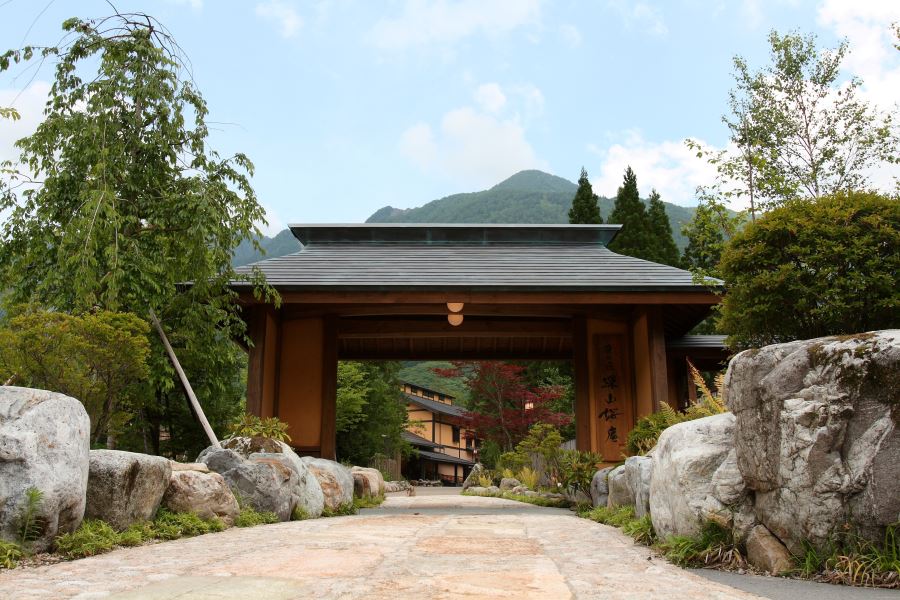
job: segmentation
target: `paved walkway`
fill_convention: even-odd
[[[574,598],[639,599],[647,598],[721,600],[757,597],[669,565],[612,528],[583,520],[564,510],[541,508],[506,500],[460,496],[422,490],[417,497],[391,496],[381,508],[363,511],[360,515],[230,530],[220,533],[135,548],[120,549],[101,556],[48,566],[0,572],[0,599],[62,598],[207,599],[244,598],[292,599],[297,598]]]

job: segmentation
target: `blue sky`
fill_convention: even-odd
[[[289,222],[362,221],[381,206],[412,207],[452,193],[483,189],[524,168],[539,168],[575,181],[584,164],[599,194],[613,196],[626,164],[634,166],[642,193],[655,186],[667,201],[692,205],[694,187],[711,179],[710,169],[683,147],[687,136],[721,148],[728,140],[720,120],[731,84],[731,59],[737,53],[759,67],[767,62],[766,33],[771,29],[816,32],[822,45],[832,46],[845,36],[853,49],[846,71],[864,78],[866,95],[884,106],[900,100],[900,54],[890,46],[889,23],[900,20],[900,2],[879,1],[620,1],[462,0],[458,1],[226,0],[118,1],[120,11],[145,11],[168,26],[193,63],[194,76],[217,122],[211,144],[223,153],[246,152],[257,166],[253,184],[270,217],[270,232]],[[103,0],[0,0],[0,47],[56,42],[63,18],[103,16],[111,11]],[[12,157],[11,141],[36,127],[52,71],[14,71],[0,75],[0,106],[13,101],[24,117],[17,125],[0,124],[0,160]],[[874,178],[890,181],[883,172]]]

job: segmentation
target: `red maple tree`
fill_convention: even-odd
[[[560,427],[571,422],[572,416],[552,410],[551,403],[563,396],[565,390],[560,386],[548,386],[529,389],[523,379],[524,366],[498,361],[454,361],[452,369],[435,368],[431,370],[440,376],[456,378],[463,376],[470,391],[469,407],[464,416],[467,425],[480,439],[495,441],[505,451],[511,451],[527,434],[530,427],[538,423],[545,423]]]

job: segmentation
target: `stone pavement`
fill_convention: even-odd
[[[577,518],[569,511],[536,507],[507,500],[471,497],[421,490],[417,497],[392,496],[380,508],[363,511],[360,515],[253,527],[116,551],[96,557],[41,567],[0,571],[0,599],[60,598],[183,599],[269,598],[274,599],[315,598],[511,598],[698,599],[707,600],[748,599],[758,597],[706,579],[666,563],[613,528]]]

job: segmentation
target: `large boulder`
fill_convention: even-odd
[[[501,491],[510,491],[514,488],[521,485],[521,482],[517,479],[510,477],[505,477],[501,479],[499,487]]]
[[[747,487],[754,491],[756,517],[794,553],[801,551],[804,539],[821,550],[846,524],[859,535],[872,540],[881,540],[886,526],[896,521],[900,510],[900,479],[897,468],[900,458],[900,329],[846,336],[833,337],[779,344],[742,352],[731,361],[726,378],[726,401],[736,417],[735,438],[737,465]]]
[[[369,494],[373,496],[379,496],[385,494],[385,483],[383,475],[377,468],[354,466],[350,469],[355,482],[361,477],[366,479],[369,490]]]
[[[756,525],[749,532],[746,539],[747,558],[751,565],[763,571],[776,575],[793,570],[795,566],[792,556],[785,546],[762,525]]]
[[[626,484],[631,491],[634,498],[635,517],[639,518],[644,516],[650,511],[650,488],[653,463],[650,456],[631,456],[626,459],[624,466]]]
[[[153,520],[169,483],[171,472],[170,461],[164,457],[114,450],[90,450],[90,470],[87,489],[85,517],[105,521],[117,530],[122,530],[137,522]]]
[[[633,491],[628,484],[624,465],[620,465],[610,471],[607,478],[608,488],[608,501],[607,506],[610,508],[615,508],[623,506],[634,506],[635,502],[635,497]]]
[[[197,461],[205,463],[209,469],[221,475],[226,481],[239,502],[244,502],[258,511],[274,512],[282,522],[290,519],[296,502],[294,489],[298,484],[296,472],[276,453],[261,453],[253,454],[251,459],[246,459],[233,450],[210,447],[203,451]]]
[[[317,478],[310,472],[308,467],[289,445],[283,442],[263,437],[233,437],[222,442],[223,448],[233,450],[248,460],[255,454],[282,454],[285,459],[285,463],[296,472],[296,479],[292,493],[294,500],[294,505],[302,510],[309,517],[320,517],[325,504],[324,494]]]
[[[734,431],[735,417],[730,412],[672,425],[663,431],[654,450],[649,502],[651,518],[657,534],[664,539],[673,535],[697,535],[704,522],[720,511],[740,501],[744,493],[743,486],[736,468],[734,453]],[[731,523],[721,523],[730,528]]]
[[[36,514],[41,531],[32,542],[31,549],[38,552],[48,549],[56,535],[72,531],[78,527],[83,519],[89,470],[90,420],[81,402],[65,395],[42,390],[0,385],[0,539],[17,540],[18,519],[26,503],[27,492],[32,487],[43,494]]]
[[[187,469],[183,463],[174,463],[169,483],[164,495],[162,505],[173,512],[192,512],[205,519],[220,518],[228,525],[232,525],[240,512],[239,506],[225,479],[218,473],[210,472],[206,466],[201,464],[202,469]]]
[[[485,471],[484,466],[480,463],[476,463],[466,477],[463,484],[462,489],[465,491],[474,486],[479,486],[479,478]]]
[[[350,469],[334,461],[306,456],[302,460],[319,483],[324,494],[325,506],[333,511],[353,502],[354,484]]]
[[[607,467],[597,471],[594,475],[591,482],[590,494],[593,507],[602,506],[606,506],[608,502],[609,490],[607,478],[613,467]]]

